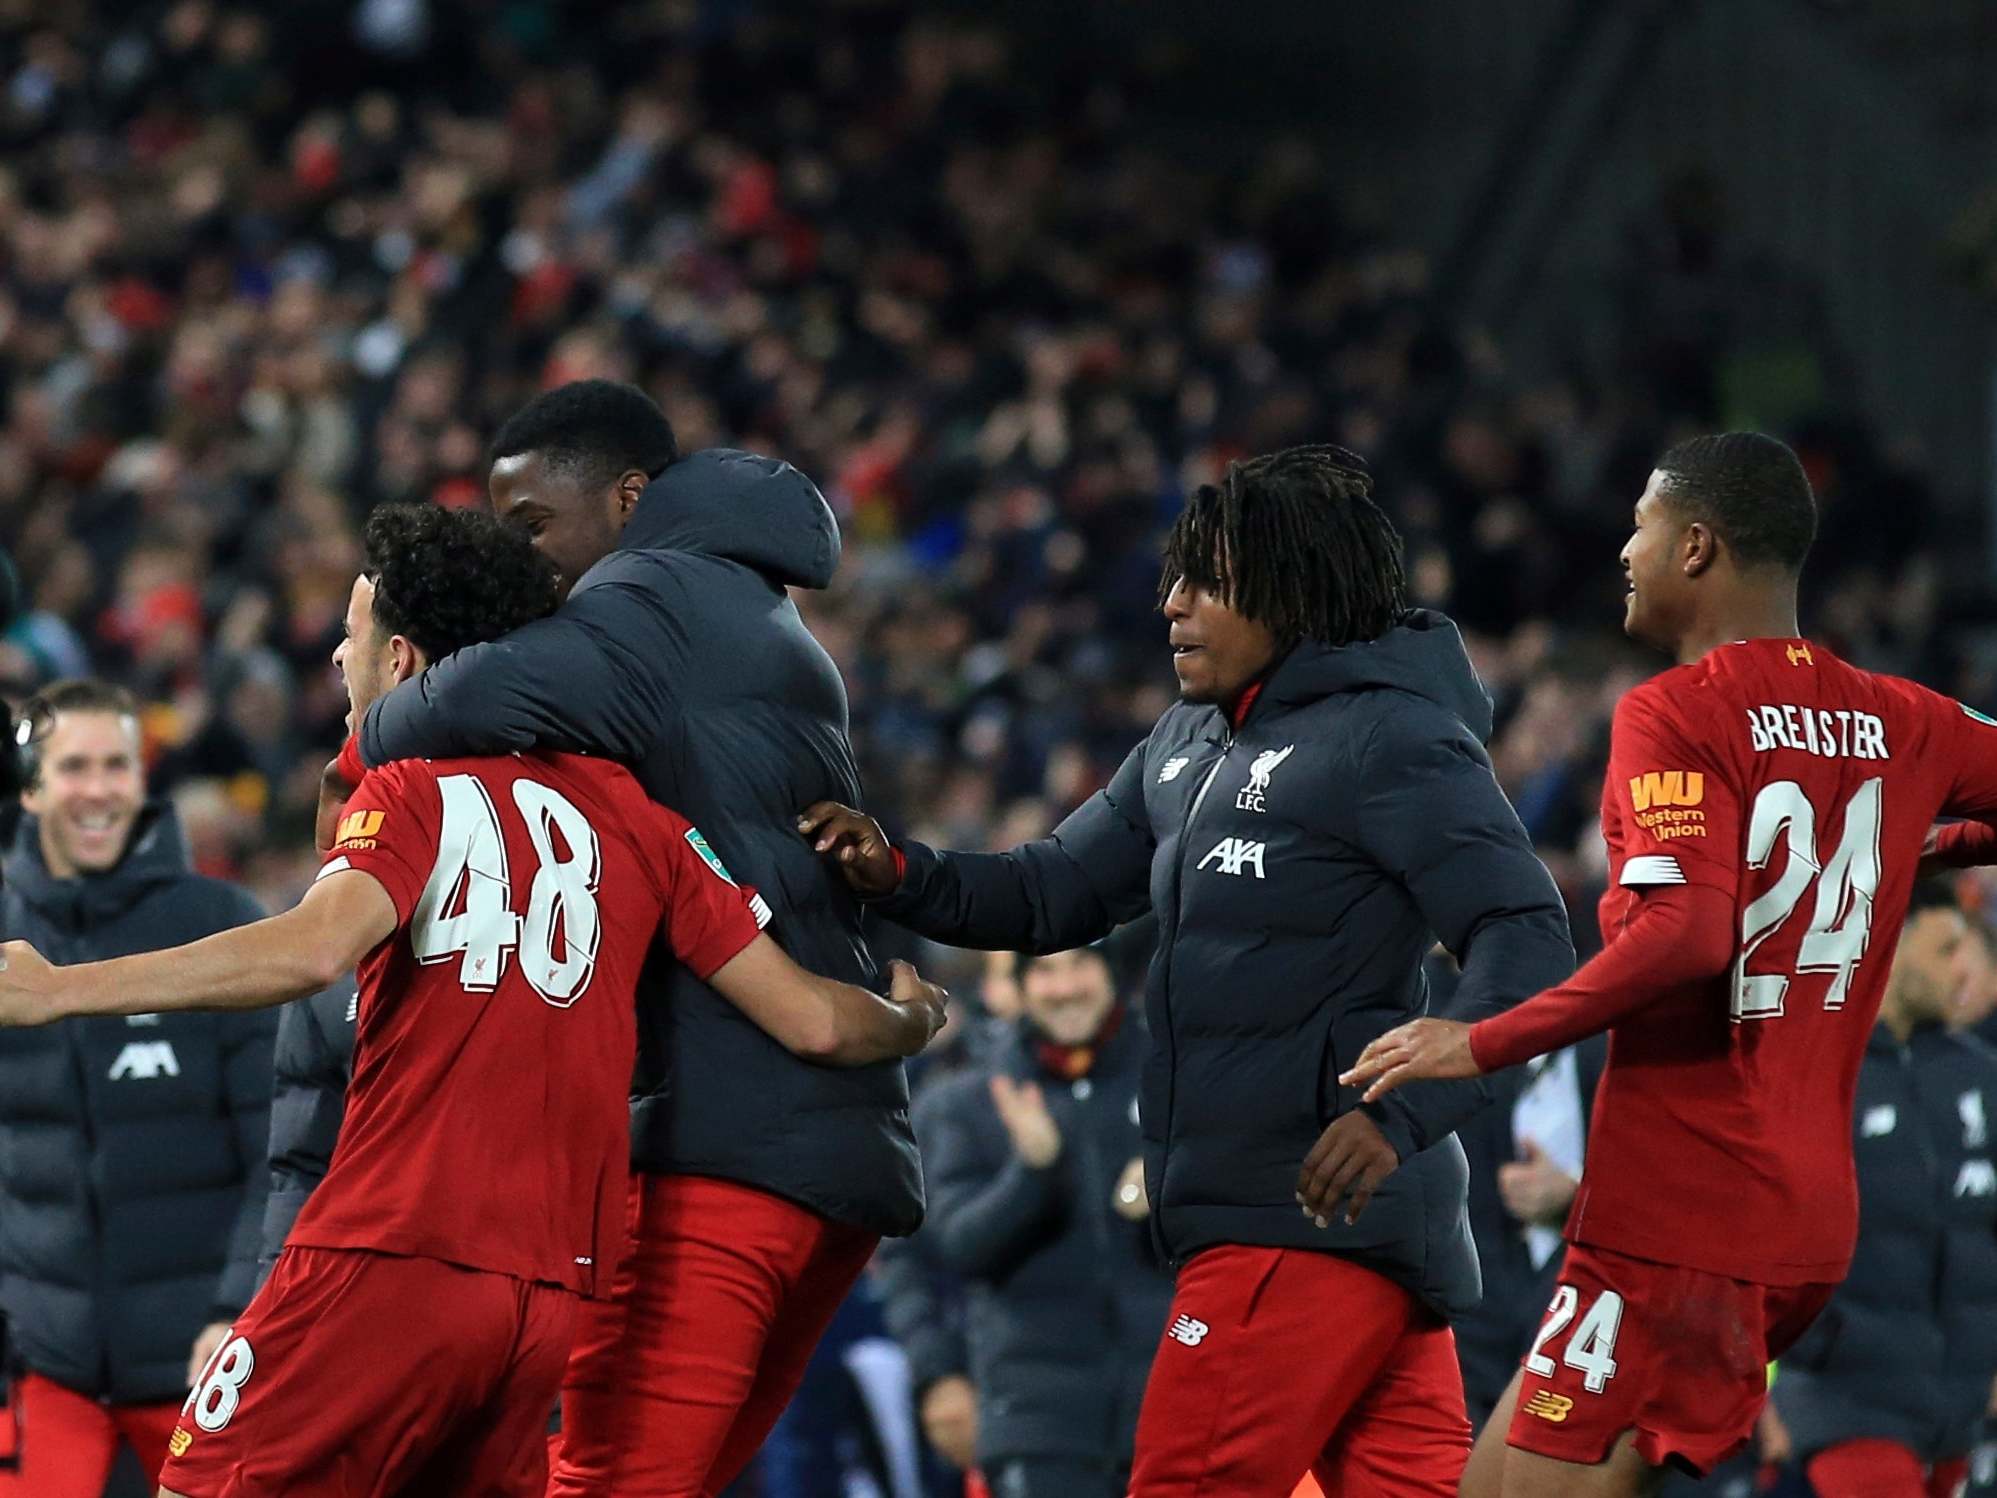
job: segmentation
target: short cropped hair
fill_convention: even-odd
[[[1670,449],[1656,466],[1664,478],[1657,491],[1684,514],[1709,525],[1745,567],[1778,568],[1792,576],[1799,573],[1817,531],[1817,505],[1804,469],[1793,450],[1777,439],[1755,432],[1734,432],[1693,438]]]
[[[599,379],[572,382],[540,395],[504,422],[492,445],[491,456],[496,459],[534,453],[587,488],[607,487],[626,472],[639,471],[654,479],[678,458],[678,447],[669,420],[654,401],[635,385]]]

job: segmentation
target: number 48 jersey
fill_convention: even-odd
[[[1726,977],[1693,986],[1615,1025],[1592,1124],[1584,1181],[1569,1219],[1569,1239],[1646,1259],[1772,1285],[1840,1280],[1849,1264],[1858,1222],[1851,1125],[1857,1074],[1878,1010],[1927,833],[1937,815],[1997,816],[1997,725],[1918,685],[1853,668],[1817,644],[1775,638],[1724,645],[1693,664],[1668,671],[1626,695],[1616,711],[1602,817],[1611,877],[1600,911],[1605,941],[1629,923],[1646,889],[1678,884],[1709,885],[1734,902],[1736,960]]]
[[[489,758],[397,762],[369,772],[348,802],[336,845],[319,877],[350,869],[372,875],[393,899],[399,929],[361,962],[354,1064],[346,1111],[326,1180],[305,1204],[288,1244],[416,1255],[607,1296],[624,1227],[628,1148],[627,1094],[635,1057],[635,985],[653,939],[662,929],[674,955],[704,980],[744,949],[769,917],[761,898],[738,887],[693,827],[650,801],[625,769],[584,756],[540,753]]]

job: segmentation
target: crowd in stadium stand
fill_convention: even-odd
[[[346,704],[330,665],[369,507],[388,500],[483,503],[486,443],[499,421],[541,389],[584,376],[634,380],[660,400],[685,450],[727,444],[784,457],[818,480],[848,532],[836,587],[799,603],[844,673],[872,811],[940,846],[1006,846],[1041,831],[1094,790],[1166,704],[1173,684],[1155,604],[1160,536],[1184,494],[1236,456],[1322,439],[1366,453],[1406,541],[1414,595],[1458,619],[1498,706],[1494,764],[1593,947],[1601,765],[1614,698],[1659,665],[1621,641],[1619,549],[1651,459],[1673,436],[1754,415],[1754,371],[1726,336],[1744,292],[1704,218],[1667,193],[1618,272],[1628,289],[1610,360],[1525,371],[1451,311],[1425,256],[1348,210],[1335,168],[1302,139],[1211,143],[1207,161],[1152,136],[1156,81],[1021,56],[996,22],[926,18],[895,2],[772,18],[748,6],[657,4],[598,25],[555,1],[131,5],[0,3],[0,400],[0,531],[23,581],[24,613],[0,642],[0,686],[11,698],[56,677],[102,674],[140,695],[157,784],[176,797],[199,866],[285,905],[312,875],[311,810]],[[1917,458],[1852,414],[1828,334],[1795,352],[1822,363],[1822,406],[1787,423],[1825,509],[1804,626],[1866,667],[1904,672],[1990,708],[1997,675],[1955,643],[1930,490]]]

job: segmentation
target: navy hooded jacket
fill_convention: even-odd
[[[643,492],[617,550],[586,572],[556,615],[448,657],[372,706],[362,727],[361,750],[370,765],[401,758],[502,754],[535,745],[607,754],[629,763],[649,794],[696,825],[735,876],[761,893],[775,912],[769,933],[806,969],[882,991],[886,982],[863,937],[859,905],[794,830],[797,811],[818,800],[859,801],[844,685],[833,662],[806,627],[786,588],[825,588],[841,556],[837,523],[814,484],[790,465],[734,450],[707,450],[673,463]],[[906,1235],[921,1221],[921,1182],[900,1062],[837,1070],[799,1061],[685,969],[656,952],[640,985],[640,1059],[632,1106],[634,1167],[647,1172],[703,1174],[755,1186],[867,1231]]]
[[[1476,1304],[1480,1277],[1465,1212],[1467,1165],[1452,1131],[1491,1097],[1489,1078],[1411,1084],[1370,1110],[1403,1161],[1354,1225],[1337,1218],[1321,1230],[1297,1210],[1298,1169],[1323,1130],[1358,1099],[1336,1080],[1373,1038],[1427,1010],[1423,955],[1439,939],[1463,964],[1451,1016],[1471,1020],[1498,1012],[1571,974],[1573,953],[1562,901],[1493,776],[1483,746],[1492,710],[1452,623],[1420,610],[1376,641],[1337,648],[1301,642],[1273,670],[1237,732],[1218,708],[1181,702],[1166,711],[1105,787],[1045,838],[999,854],[944,853],[908,842],[906,878],[877,909],[926,937],[967,946],[1048,953],[1088,943],[1150,908],[1160,925],[1145,996],[1151,1045],[1141,1097],[1147,1178],[1160,1245],[1174,1262],[1221,1243],[1337,1252],[1395,1279],[1444,1314]]]

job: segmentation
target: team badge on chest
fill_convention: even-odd
[[[1266,812],[1265,796],[1274,773],[1294,751],[1295,744],[1279,749],[1268,749],[1259,753],[1251,763],[1249,779],[1237,794],[1236,803],[1237,809],[1262,813]]]

